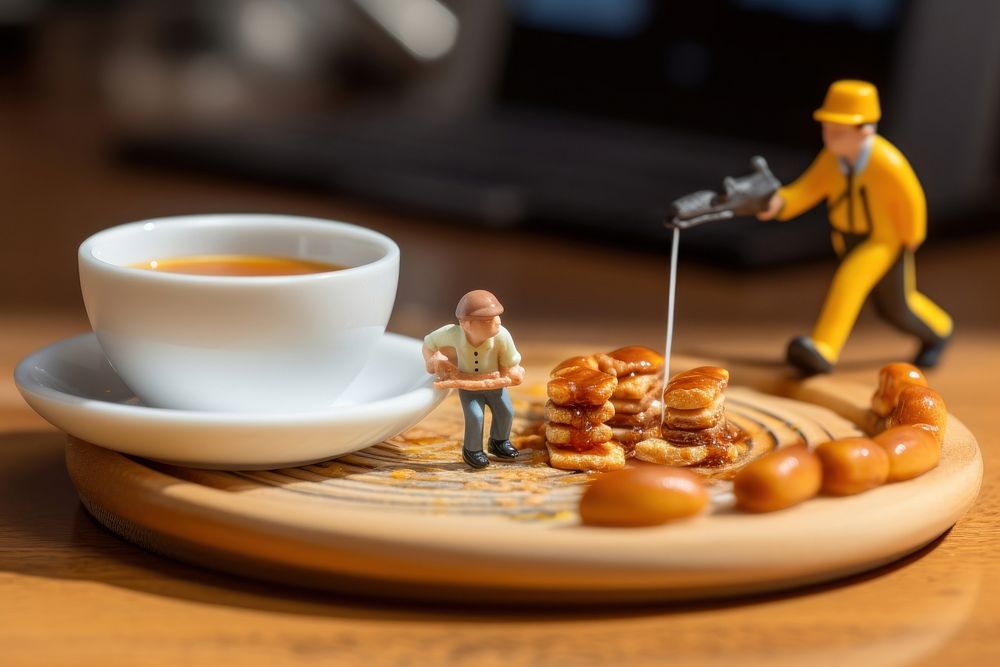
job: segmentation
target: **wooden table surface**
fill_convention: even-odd
[[[930,379],[954,411],[980,439],[986,470],[982,492],[973,510],[940,540],[901,563],[841,582],[778,595],[703,604],[611,609],[485,609],[402,604],[283,589],[166,560],[118,540],[85,514],[64,471],[63,436],[28,410],[10,378],[16,361],[38,347],[88,329],[76,282],[75,248],[88,233],[117,223],[167,214],[220,211],[266,211],[320,216],[362,223],[396,237],[403,254],[400,292],[390,330],[416,336],[449,319],[457,296],[474,287],[488,287],[504,298],[507,324],[531,364],[532,355],[557,347],[568,354],[634,343],[661,346],[665,313],[666,255],[575,241],[571,238],[459,228],[445,221],[409,217],[322,195],[140,168],[106,160],[101,124],[82,122],[73,108],[37,107],[6,100],[0,103],[5,148],[0,153],[4,207],[0,272],[0,664],[212,664],[224,659],[244,664],[323,663],[382,665],[640,664],[708,665],[986,665],[1000,661],[1000,413],[998,406],[1000,237],[933,242],[917,256],[921,288],[952,311],[958,324],[953,347]],[[765,365],[780,365],[785,342],[810,327],[835,264],[830,261],[747,274],[682,263],[675,349],[684,353]],[[911,357],[915,343],[889,329],[865,311],[836,373],[869,384],[882,363]]]

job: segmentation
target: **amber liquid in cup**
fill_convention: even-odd
[[[198,255],[149,260],[130,265],[133,267],[161,272],[213,276],[237,276],[250,277],[299,275],[329,272],[349,268],[345,266],[300,259],[271,256],[243,255]]]

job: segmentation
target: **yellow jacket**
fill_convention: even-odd
[[[830,222],[834,229],[841,232],[867,235],[874,241],[900,246],[916,247],[926,237],[926,201],[921,185],[905,157],[890,143],[879,135],[873,135],[867,162],[849,180],[834,155],[824,148],[805,172],[796,181],[778,190],[785,203],[777,218],[784,221],[793,218],[815,206],[824,197],[827,201]]]

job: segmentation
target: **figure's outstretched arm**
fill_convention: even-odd
[[[829,194],[829,189],[834,175],[831,171],[837,169],[835,157],[824,149],[800,177],[788,185],[780,188],[772,197],[767,210],[757,215],[760,220],[777,219],[783,221],[796,217],[814,207]]]

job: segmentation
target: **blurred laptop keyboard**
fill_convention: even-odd
[[[128,158],[345,193],[410,212],[444,217],[453,224],[478,224],[500,227],[532,225],[621,244],[669,246],[669,235],[661,223],[670,201],[695,190],[720,189],[723,176],[748,173],[750,156],[763,153],[779,179],[796,176],[812,157],[799,152],[734,140],[581,119],[509,110],[459,121],[432,122],[395,115],[312,120],[280,125],[229,128],[131,139],[122,146]],[[789,226],[738,220],[706,225],[685,232],[685,252],[717,260],[751,266],[802,259],[829,251],[825,222],[815,217]]]

